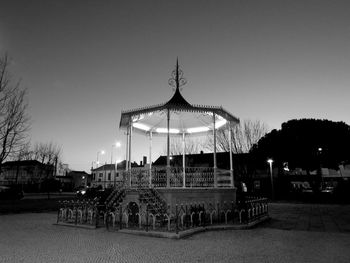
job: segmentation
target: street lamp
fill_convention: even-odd
[[[116,149],[116,159],[117,159],[117,148],[122,147],[121,146],[121,144],[118,140],[115,144],[112,144],[111,153],[111,166],[113,163],[113,147],[115,147]],[[115,166],[114,173],[114,186],[115,186],[117,171],[117,167],[118,161],[116,160]]]
[[[105,154],[105,151],[103,150],[101,150],[97,152],[97,161],[96,164],[98,169],[99,161],[99,156],[100,154],[103,155]]]
[[[113,147],[117,148],[116,149],[121,147],[121,143],[117,141],[115,144],[112,144],[111,155],[111,164],[113,164]],[[117,158],[117,153],[116,156]]]
[[[271,159],[268,159],[267,161],[269,164],[270,169],[271,185],[271,198],[273,201],[274,197],[274,191],[273,176],[273,172],[272,167],[273,159],[269,158]]]

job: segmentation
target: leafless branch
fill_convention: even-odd
[[[253,121],[251,120],[246,120],[241,123],[235,126],[232,131],[232,149],[233,153],[245,153],[249,152],[253,145],[257,143],[268,131],[267,125],[262,122],[258,120]],[[217,150],[227,152],[229,151],[229,136],[227,130],[219,130],[217,133]],[[213,145],[213,137],[208,137],[207,149],[212,151]]]
[[[8,70],[9,62],[7,55],[6,55],[0,59],[0,165],[9,157],[18,154],[25,143],[26,143],[27,133],[30,127],[30,120],[27,112],[26,91],[21,89],[18,81],[15,85],[12,85]]]

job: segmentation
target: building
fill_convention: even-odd
[[[91,186],[92,176],[84,171],[71,171],[67,174],[72,178],[73,189],[80,187],[87,187]]]
[[[56,172],[56,176],[66,176],[71,170],[69,169],[69,165],[67,164],[59,163],[57,166]]]
[[[43,164],[36,160],[26,160],[22,161],[12,161],[3,163],[1,167],[0,180],[0,185],[5,185],[20,184],[24,186],[40,189],[42,182],[47,179],[52,179],[54,174],[54,166],[50,164]]]
[[[117,167],[118,169],[116,170],[115,164],[106,164],[91,170],[93,171],[91,171],[92,176],[91,185],[95,187],[101,186],[104,189],[108,187],[116,185],[119,182],[123,180],[120,170],[124,170],[122,166],[118,165]],[[125,163],[124,166],[125,168]]]
[[[62,191],[71,191],[80,187],[87,187],[91,186],[92,176],[84,171],[71,171],[64,175],[57,175],[55,178],[60,181]]]
[[[126,162],[125,160],[117,164],[117,171],[115,168],[115,164],[106,164],[99,167],[91,170],[91,186],[96,187],[101,186],[103,189],[114,186],[123,181],[124,180],[123,176],[123,172],[125,171]],[[142,162],[140,162],[140,165],[135,162],[131,163],[131,168],[143,168],[144,166]],[[145,158],[144,161],[145,163]]]

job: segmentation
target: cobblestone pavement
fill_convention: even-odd
[[[254,229],[247,230],[215,231],[198,234],[184,240],[173,240],[130,235],[116,232],[109,232],[104,229],[91,230],[53,225],[56,219],[56,214],[48,213],[5,215],[0,216],[0,262],[162,262],[304,262],[350,262],[350,233],[348,228],[339,226],[344,220],[347,227],[349,223],[349,206],[332,206],[273,204],[269,212],[273,218],[270,222]],[[336,223],[337,227],[333,229],[327,227],[327,219],[323,219],[323,213],[328,219],[328,212],[338,218],[329,217]],[[322,223],[311,221],[321,215]],[[299,228],[300,217],[302,221],[309,222],[307,228],[303,222]],[[340,215],[346,218],[339,219]]]
[[[273,203],[269,205],[270,209],[269,213],[272,220],[263,226],[267,227],[288,230],[300,230],[309,231],[332,232],[348,232],[350,235],[350,205],[338,205],[316,204],[301,204],[279,203]]]

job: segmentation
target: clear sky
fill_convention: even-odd
[[[350,1],[297,0],[255,1],[180,1],[140,1],[62,1],[36,0],[30,1],[0,0],[0,54],[8,53],[12,60],[11,71],[14,79],[21,79],[21,85],[28,90],[29,113],[32,119],[31,139],[32,143],[53,141],[63,147],[63,161],[69,164],[71,169],[89,171],[92,161],[96,161],[97,151],[103,149],[107,152],[99,161],[110,162],[111,146],[117,139],[122,145],[117,154],[118,159],[125,159],[125,135],[119,131],[120,111],[165,102],[172,96],[172,88],[166,84],[178,58],[188,83],[183,87],[182,94],[190,103],[222,106],[241,119],[258,119],[266,123],[271,129],[280,128],[281,123],[294,118],[322,118],[350,123]],[[148,141],[143,136],[135,136],[132,159],[139,162],[143,155],[148,155]],[[158,141],[155,146],[154,159],[163,151],[163,141]]]

